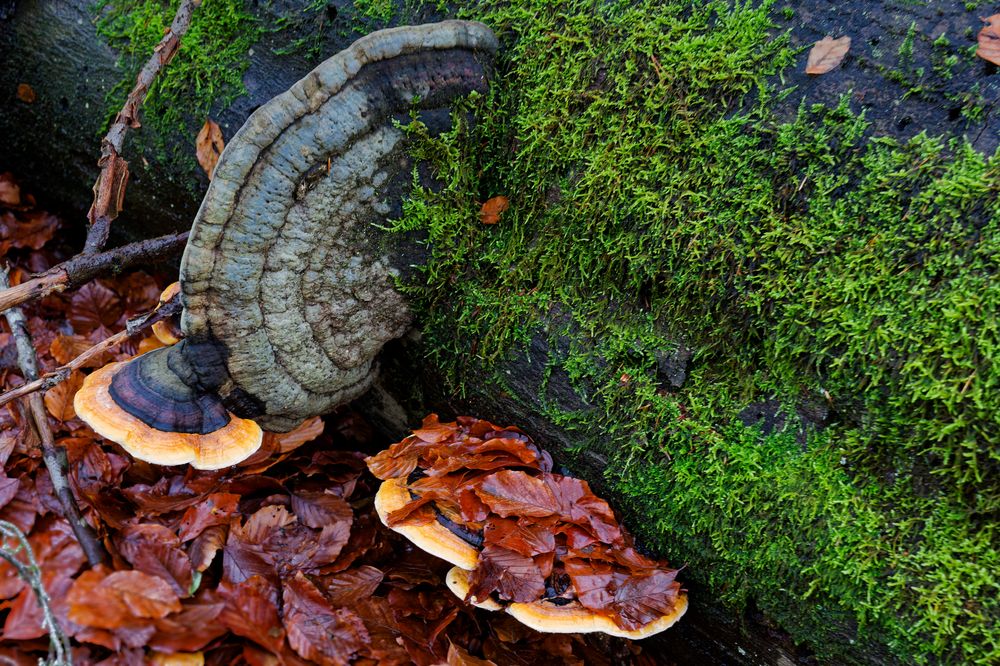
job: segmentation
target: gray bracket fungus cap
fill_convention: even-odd
[[[489,27],[476,22],[447,21],[440,23],[389,29],[372,33],[326,61],[285,92],[256,110],[226,146],[194,223],[181,265],[180,278],[184,308],[180,326],[188,338],[174,348],[172,366],[180,366],[179,353],[202,389],[216,391],[231,410],[272,430],[289,430],[305,418],[325,412],[362,394],[372,382],[372,361],[385,342],[402,335],[411,323],[411,312],[393,284],[398,272],[379,228],[398,206],[413,167],[403,148],[404,133],[392,122],[412,112],[445,112],[454,101],[474,91],[485,92],[497,41]]]
[[[263,427],[280,432],[359,396],[371,385],[373,361],[384,343],[406,332],[412,315],[394,285],[396,276],[420,254],[419,239],[402,239],[383,230],[387,219],[401,212],[401,201],[410,186],[413,166],[405,151],[404,132],[397,126],[413,113],[439,132],[450,122],[449,106],[472,91],[485,92],[497,41],[488,27],[475,22],[448,21],[376,31],[324,62],[288,90],[256,110],[225,148],[191,231],[180,269],[183,340],[124,363],[114,363],[89,375],[73,400],[79,415],[101,435],[119,443],[136,458],[157,464],[189,464],[200,469],[216,469],[238,463],[260,447]]]

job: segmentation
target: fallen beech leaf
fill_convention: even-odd
[[[440,423],[438,416],[432,413],[423,419],[421,428],[413,431],[412,435],[425,442],[432,443],[438,443],[443,441],[454,434],[458,430],[453,422],[444,424]]]
[[[404,646],[400,635],[400,631],[393,608],[387,599],[382,597],[372,597],[359,600],[353,608],[363,620],[369,634],[369,642],[366,647],[367,653],[381,664],[397,664],[401,665],[413,663]]]
[[[82,385],[84,380],[83,373],[74,370],[66,380],[49,389],[44,396],[44,402],[49,413],[57,419],[64,422],[75,418],[76,414],[73,404],[73,398]]]
[[[308,527],[282,506],[265,506],[250,517],[243,526],[233,523],[224,551],[224,573],[230,581],[239,582],[252,575],[289,577],[296,572],[312,572],[336,560],[350,536],[351,523],[344,520],[325,525],[319,530]]]
[[[276,440],[277,446],[277,450],[281,453],[285,453],[293,450],[304,444],[314,440],[322,434],[325,425],[323,421],[320,417],[314,417],[305,421],[292,431],[285,433],[266,433],[264,437],[272,437]]]
[[[219,525],[229,525],[231,515],[236,513],[240,496],[232,493],[212,493],[201,501],[187,509],[181,519],[178,534],[179,539],[186,542],[198,536],[208,527]]]
[[[507,197],[501,195],[493,197],[487,200],[482,206],[479,214],[481,223],[488,225],[496,224],[499,220],[502,213],[506,211],[509,207],[509,201]]]
[[[526,557],[508,549],[493,545],[486,545],[479,555],[479,560],[470,580],[470,596],[483,601],[495,590],[502,600],[517,602],[531,602],[541,598],[545,591],[545,583],[540,570],[530,557]]]
[[[217,638],[227,633],[228,629],[221,623],[220,616],[225,607],[225,601],[213,591],[206,590],[198,595],[196,599],[185,602],[182,611],[155,621],[156,632],[148,642],[149,647],[166,652],[191,653],[201,650]]]
[[[555,536],[550,527],[539,526],[528,520],[515,520],[511,518],[491,517],[484,527],[484,543],[498,545],[527,557],[553,552],[556,547]]]
[[[180,600],[167,582],[160,578],[137,571],[117,571],[106,575],[104,569],[98,568],[84,572],[77,578],[67,596],[69,604],[69,618],[78,624],[103,629],[115,629],[131,623],[136,619],[159,618],[181,610]]]
[[[299,571],[291,580],[286,581],[283,587],[283,603],[284,621],[289,643],[295,652],[305,659],[329,666],[340,666],[348,663],[370,640],[366,627],[358,615],[347,608],[332,609],[319,590]]]
[[[358,600],[371,597],[383,580],[383,574],[379,569],[365,565],[328,576],[322,577],[319,581],[329,601],[332,606],[346,606],[353,607]]]
[[[121,538],[117,543],[119,552],[135,569],[167,581],[173,588],[179,597],[186,597],[191,587],[193,574],[191,562],[188,556],[180,547],[180,541],[173,531],[163,526],[154,524],[130,525],[123,530]]]
[[[224,148],[224,141],[219,125],[208,118],[196,137],[196,154],[198,162],[211,180],[215,167]]]
[[[505,517],[510,516],[547,517],[559,511],[559,504],[551,489],[540,479],[530,476],[525,472],[513,470],[503,470],[486,477],[477,490],[480,499],[499,515]]]
[[[95,343],[81,335],[59,335],[50,343],[49,352],[58,364],[65,365],[92,347]],[[82,367],[87,368],[99,368],[111,361],[111,354],[103,353],[88,360]]]
[[[1000,14],[995,14],[982,20],[987,24],[980,31],[978,35],[978,46],[976,51],[976,55],[983,59],[996,65],[1000,65]]]
[[[451,623],[458,617],[460,601],[456,597],[411,589],[407,590],[395,587],[389,591],[387,598],[392,608],[395,627],[399,634],[397,641],[402,643],[410,657],[409,663],[424,664],[441,664],[447,653],[448,640],[444,634]]]
[[[273,652],[279,652],[284,642],[285,632],[280,620],[278,608],[278,588],[261,576],[251,576],[241,583],[231,584],[224,580],[219,584],[218,592],[225,601],[225,606],[218,619],[236,635],[248,638]]]
[[[317,492],[299,492],[291,495],[291,503],[292,509],[299,521],[310,528],[319,529],[340,522],[346,522],[348,526],[353,522],[353,511],[350,505],[343,499],[332,494]]]
[[[192,541],[189,550],[189,554],[194,570],[203,573],[211,564],[217,552],[224,546],[228,533],[228,527],[221,525],[217,525],[207,528]]]
[[[826,73],[837,67],[847,54],[851,44],[851,37],[845,36],[835,39],[828,35],[815,43],[808,55],[806,70],[807,74],[817,75]]]
[[[5,252],[9,247],[40,249],[54,236],[59,224],[59,219],[51,214],[40,211],[33,211],[17,216],[8,212],[0,216],[0,251]]]
[[[570,559],[564,563],[577,597],[582,605],[593,610],[606,612],[617,625],[628,630],[636,629],[674,610],[681,586],[675,581],[677,571],[657,569],[639,574],[631,574],[616,570],[604,563],[586,560]]]
[[[76,333],[87,334],[102,327],[109,330],[116,325],[124,311],[120,298],[112,290],[97,282],[90,282],[72,295],[68,317]]]
[[[16,495],[20,487],[20,483],[19,479],[6,477],[5,473],[0,470],[0,508],[6,506]]]
[[[29,640],[42,637],[49,632],[43,623],[44,616],[37,600],[35,592],[26,586],[10,604],[10,610],[3,625],[3,640]],[[46,591],[54,601],[63,599],[73,583],[71,574],[64,572],[50,572],[44,575],[43,584]]]
[[[37,97],[36,93],[30,85],[26,83],[19,83],[17,89],[17,98],[24,103],[31,104],[35,102]]]

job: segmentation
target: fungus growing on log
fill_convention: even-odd
[[[198,469],[217,469],[237,464],[261,446],[263,431],[254,421],[237,417],[229,413],[217,398],[209,395],[197,395],[165,366],[164,357],[150,352],[128,362],[109,364],[89,375],[74,397],[74,407],[78,416],[86,422],[100,435],[119,444],[136,459],[163,465],[189,464]],[[171,382],[164,379],[168,376],[175,377]]]
[[[687,609],[687,596],[680,595],[671,609],[650,622],[634,630],[621,629],[609,615],[585,607],[578,601],[558,602],[545,598],[530,602],[517,602],[504,604],[489,596],[482,600],[470,597],[470,572],[455,566],[446,575],[446,585],[453,594],[479,608],[491,611],[505,611],[520,622],[531,628],[544,633],[583,633],[602,632],[613,636],[635,640],[645,638],[664,631],[677,622]]]
[[[368,35],[321,64],[291,88],[256,110],[224,149],[191,231],[180,268],[182,341],[134,359],[127,368],[101,375],[108,388],[95,388],[93,400],[109,400],[153,431],[182,425],[185,436],[214,434],[231,423],[222,416],[229,412],[274,431],[289,431],[307,418],[321,414],[361,395],[373,381],[373,362],[384,343],[403,334],[411,323],[410,310],[394,285],[399,273],[415,262],[405,252],[417,242],[381,230],[387,219],[400,214],[402,197],[412,185],[413,165],[405,149],[404,125],[414,114],[436,133],[448,127],[452,103],[474,92],[485,93],[496,40],[489,28],[476,22],[447,21],[440,23],[383,30]],[[96,421],[84,411],[80,414],[97,429]],[[103,425],[107,432],[119,432],[118,426]]]
[[[477,548],[464,538],[436,520],[430,520],[421,524],[392,524],[389,517],[393,512],[404,508],[412,501],[412,497],[402,479],[389,479],[382,483],[375,497],[375,508],[382,522],[404,536],[421,549],[460,568],[468,570],[475,568],[479,553]]]
[[[451,590],[469,603],[490,610],[502,610],[536,630],[557,633],[601,632],[632,639],[644,638],[671,627],[686,611],[688,598],[675,578],[678,571],[638,553],[608,504],[591,493],[587,482],[553,473],[551,459],[517,428],[500,428],[482,420],[462,416],[454,423],[440,423],[433,414],[410,436],[366,461],[372,473],[383,481],[375,501],[382,522],[424,550],[455,565],[445,580]]]

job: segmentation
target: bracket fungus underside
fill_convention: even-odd
[[[182,341],[89,377],[75,399],[77,412],[101,434],[124,445],[135,457],[159,464],[191,463],[194,467],[212,469],[235,464],[254,451],[261,437],[241,420],[252,419],[268,430],[284,431],[361,395],[372,384],[374,359],[384,343],[405,333],[412,314],[393,283],[409,264],[416,242],[381,230],[387,219],[400,215],[402,198],[411,185],[413,164],[406,151],[403,125],[415,114],[434,132],[448,128],[452,104],[472,92],[485,93],[497,42],[489,27],[475,22],[447,21],[375,31],[319,65],[291,88],[256,110],[224,149],[194,223],[180,268]],[[212,443],[202,452],[198,436],[216,437],[228,428],[235,437],[228,450]]]

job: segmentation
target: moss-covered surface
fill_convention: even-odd
[[[825,659],[859,660],[869,644],[887,645],[901,660],[984,663],[1000,660],[997,518],[1000,501],[1000,393],[993,363],[999,342],[995,272],[1000,264],[1000,156],[983,157],[962,140],[875,138],[850,103],[814,105],[807,95],[794,120],[774,110],[790,92],[781,88],[782,73],[804,57],[776,24],[798,19],[799,8],[722,2],[525,0],[517,3],[462,2],[462,16],[487,21],[503,39],[499,76],[489,97],[476,101],[479,123],[422,148],[438,163],[445,190],[417,193],[399,226],[426,229],[434,249],[425,284],[413,288],[434,362],[449,371],[457,392],[471,379],[503,388],[500,364],[523,353],[524,343],[539,333],[574,342],[552,346],[551,368],[569,376],[588,408],[569,410],[542,397],[550,420],[582,435],[577,449],[607,456],[606,480],[619,492],[645,542],[687,566],[685,575],[736,608],[751,601]],[[200,125],[207,110],[239,91],[248,48],[265,28],[239,0],[205,0],[184,47],[145,105],[144,120],[165,136],[170,124]],[[948,86],[952,72],[970,68],[967,34],[935,39],[929,65],[913,64],[905,33],[872,49],[898,55],[899,67],[880,74],[903,85],[912,101]],[[125,69],[137,69],[172,15],[176,2],[112,0],[102,6],[101,31],[122,50]],[[302,14],[284,21],[328,31],[380,26],[420,3],[365,0],[332,25],[321,2],[303,2]],[[664,354],[682,343],[695,352],[685,383],[677,389],[656,372]],[[955,103],[962,118],[974,122],[997,87],[995,74]],[[495,228],[478,223],[478,203],[500,193],[513,203]],[[538,330],[554,307],[567,314],[560,327]],[[841,639],[842,628],[857,624],[854,645]]]
[[[248,10],[243,0],[205,0],[198,9],[175,57],[161,75],[156,78],[142,107],[143,123],[149,127],[138,139],[143,145],[154,150],[160,159],[194,167],[194,155],[189,146],[171,145],[169,140],[178,129],[193,138],[212,110],[225,105],[244,92],[242,77],[248,66],[250,49],[259,39],[264,28],[260,20]],[[121,54],[119,62],[124,78],[109,92],[109,121],[121,106],[134,84],[136,76],[171,23],[180,0],[108,0],[94,5],[98,33]]]
[[[456,391],[470,381],[504,388],[501,371],[484,383],[482,372],[520,354],[554,307],[570,315],[566,327],[542,333],[574,340],[570,350],[551,357],[593,408],[572,410],[550,402],[546,418],[582,434],[579,447],[608,457],[607,479],[626,499],[640,534],[720,598],[739,606],[751,600],[824,659],[861,660],[869,644],[887,645],[903,662],[994,663],[1000,659],[997,513],[1000,508],[1000,394],[993,362],[1000,350],[996,272],[1000,262],[1000,156],[984,157],[962,140],[873,138],[849,105],[802,106],[794,122],[779,122],[771,109],[782,93],[768,84],[798,57],[772,25],[772,8],[717,2],[567,2],[477,3],[463,15],[486,21],[504,38],[500,75],[489,98],[476,101],[479,124],[442,141],[422,143],[447,186],[439,193],[422,192],[408,207],[399,227],[427,229],[434,253],[424,285],[414,286],[434,363],[450,369]],[[656,373],[660,353],[681,342],[695,351],[687,382],[675,390]],[[511,207],[494,228],[477,220],[478,204],[497,193],[510,197]],[[754,422],[752,404],[777,407],[764,422]],[[852,641],[839,639],[840,630],[857,623]]]

